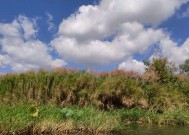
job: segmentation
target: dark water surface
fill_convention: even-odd
[[[137,125],[133,126],[130,126],[126,128],[123,132],[115,134],[111,134],[114,135],[189,135],[189,127],[173,126],[156,126],[158,125],[152,126],[142,126]]]

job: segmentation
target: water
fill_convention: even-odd
[[[136,126],[132,126],[126,127],[126,129],[120,133],[114,134],[111,135],[189,135],[189,127],[185,127],[173,126],[156,126],[158,125],[152,126],[144,126],[134,125]]]

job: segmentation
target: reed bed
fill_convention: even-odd
[[[80,134],[84,132],[90,134],[112,134],[116,132],[122,132],[126,126],[133,124],[148,124],[153,125],[151,124],[166,125],[180,125],[184,126],[189,124],[189,111],[178,110],[174,111],[167,111],[162,114],[155,113],[149,110],[144,110],[139,108],[127,109],[115,109],[111,111],[109,110],[104,110],[96,109],[92,107],[86,107],[82,108],[77,106],[65,107],[63,108],[46,105],[40,106],[34,106],[39,110],[39,114],[34,117],[30,111],[31,105],[27,104],[21,104],[23,105],[9,106],[0,106],[0,119],[1,117],[0,126],[0,134],[4,135],[5,134],[18,134],[22,135],[33,134]]]
[[[110,110],[116,108],[131,108],[138,107],[144,109],[150,109],[157,112],[162,112],[167,109],[172,110],[177,109],[175,108],[183,109],[188,107],[189,92],[189,83],[188,78],[182,80],[177,77],[177,80],[171,81],[165,83],[161,83],[153,80],[153,76],[147,79],[146,75],[141,75],[133,72],[129,72],[118,70],[110,72],[98,73],[82,71],[59,69],[60,70],[49,71],[41,70],[38,72],[30,72],[18,74],[10,74],[4,75],[0,77],[0,93],[1,105],[10,104],[31,103],[35,103],[41,105],[54,105],[58,107],[63,107],[72,105],[76,105],[81,107],[88,106],[92,106],[96,108],[106,109]]]
[[[189,125],[189,120],[188,116],[189,112],[189,77],[184,74],[177,74],[172,72],[173,68],[167,65],[166,59],[158,59],[149,64],[145,73],[141,74],[131,71],[116,70],[108,72],[92,72],[61,68],[50,71],[42,70],[42,69],[37,72],[32,71],[18,74],[9,74],[1,75],[0,78],[0,128],[1,132],[14,130],[21,131],[25,127],[31,127],[36,131],[46,129],[51,129],[51,132],[61,132],[60,130],[65,129],[62,127],[72,127],[65,132],[75,129],[86,130],[91,132],[112,131],[119,129],[124,125],[134,122],[141,123],[152,123],[170,125]],[[40,114],[36,121],[37,125],[33,126],[33,119],[26,109],[32,105],[38,105]],[[114,121],[113,125],[109,124]]]

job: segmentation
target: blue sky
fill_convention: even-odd
[[[106,0],[31,0],[2,0],[0,6],[0,73],[17,72],[22,72],[30,70],[37,70],[40,68],[52,69],[58,67],[67,67],[85,69],[90,69],[100,71],[116,69],[134,70],[143,73],[145,67],[142,61],[156,57],[155,48],[159,48],[159,55],[166,57],[177,65],[183,63],[185,59],[189,58],[189,4],[188,0]]]

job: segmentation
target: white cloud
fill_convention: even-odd
[[[0,67],[4,67],[2,68],[6,67],[7,64],[8,66],[11,62],[11,61],[8,55],[0,55]]]
[[[143,62],[138,61],[131,58],[129,59],[128,59],[120,64],[118,68],[119,69],[129,71],[134,71],[140,73],[144,73],[145,71],[146,66],[145,66]]]
[[[56,24],[52,23],[53,19],[53,17],[50,13],[46,12],[46,16],[48,17],[47,21],[48,27],[48,31],[50,31],[54,30],[56,26],[54,25]]]
[[[24,16],[19,16],[19,17],[15,19],[12,23],[0,24],[0,33],[2,36],[0,39],[0,49],[1,47],[0,54],[0,68],[8,66],[10,66],[13,71],[20,72],[29,70],[33,70],[41,68],[51,68],[59,66],[64,66],[66,63],[62,60],[56,59],[54,60],[50,54],[49,49],[46,44],[40,41],[35,38],[37,33],[36,25],[33,20],[28,18]]]
[[[115,32],[120,25],[126,22],[131,22],[135,21],[139,22],[143,24],[149,24],[156,25],[164,21],[168,18],[174,14],[175,10],[179,8],[182,3],[186,1],[184,0],[130,0],[102,0],[99,5],[94,6],[88,5],[90,6],[82,6],[80,7],[78,12],[74,14],[62,22],[59,28],[59,34],[63,34],[65,36],[74,37],[78,39],[78,40],[91,39],[97,39],[105,37],[110,35]]]
[[[187,10],[182,13],[182,17],[189,17],[189,7],[186,9]]]
[[[159,41],[167,35],[162,29],[152,28],[152,26],[156,26],[167,19],[174,14],[176,10],[184,3],[188,1],[188,0],[123,0],[101,0],[99,5],[95,5],[81,6],[78,11],[66,19],[63,20],[59,27],[58,36],[54,38],[51,42],[51,44],[56,51],[62,56],[62,58],[68,61],[73,61],[77,63],[82,64],[89,66],[94,66],[105,65],[114,63],[118,63],[129,57],[130,57],[137,53],[143,53],[151,46],[159,43]],[[146,26],[150,26],[147,28]]]
[[[8,24],[6,24],[0,23],[0,34],[4,36],[15,37],[20,37],[21,36],[20,31],[20,26],[17,21],[13,21],[12,23]]]
[[[60,59],[56,59],[50,63],[50,66],[54,68],[59,67],[61,67],[67,64],[66,62]]]
[[[10,23],[0,23],[0,43],[0,68],[3,67],[10,66],[15,71],[24,71],[32,69],[37,69],[42,67],[49,68],[62,66],[66,64],[64,60],[77,63],[82,64],[88,67],[91,66],[97,66],[121,63],[118,68],[124,68],[127,70],[134,70],[143,73],[145,67],[142,62],[132,59],[134,54],[144,54],[147,49],[155,44],[159,44],[162,51],[162,55],[167,57],[178,64],[184,61],[188,57],[189,41],[188,39],[184,44],[180,46],[176,43],[172,41],[166,31],[158,27],[158,25],[173,15],[178,8],[189,0],[112,0],[101,0],[99,5],[95,5],[81,6],[78,11],[62,21],[59,27],[59,29],[55,37],[50,43],[51,46],[63,59],[56,58],[55,60],[51,55],[49,46],[45,43],[37,39],[38,30],[37,27],[36,20],[28,18],[24,16],[20,16]],[[54,30],[55,26],[52,22],[54,17],[50,13],[46,13],[47,17],[48,31]]]
[[[13,22],[11,23],[0,23],[0,34],[7,37],[10,37],[23,38],[27,40],[28,39],[37,37],[36,36],[37,31],[38,33],[37,27],[36,29],[35,19],[30,19],[24,16],[20,15],[19,15],[17,19],[13,20]]]
[[[38,31],[36,27],[36,22],[35,24],[36,20],[34,19],[30,19],[24,16],[22,16],[20,15],[17,20],[19,25],[20,25],[20,32],[23,31],[23,36],[26,40],[32,38],[34,38],[36,35]]]
[[[168,60],[173,62],[177,65],[182,64],[185,60],[189,58],[189,38],[181,45],[179,45],[171,40],[169,37],[165,37],[167,38],[162,39],[160,43],[160,47],[162,55],[163,56],[168,58]]]
[[[64,37],[65,36],[60,36],[54,39],[51,43],[51,44],[64,59],[68,61],[72,61],[89,66],[96,66],[110,64],[114,62],[119,62],[125,59],[125,57],[131,56],[136,53],[144,53],[146,49],[150,46],[157,43],[163,36],[164,38],[164,32],[163,34],[162,30],[158,30],[150,28],[144,28],[141,24],[134,22],[130,23],[126,23],[120,26],[120,30],[119,31],[113,39],[112,41],[94,40],[83,42],[81,42],[74,38]]]

